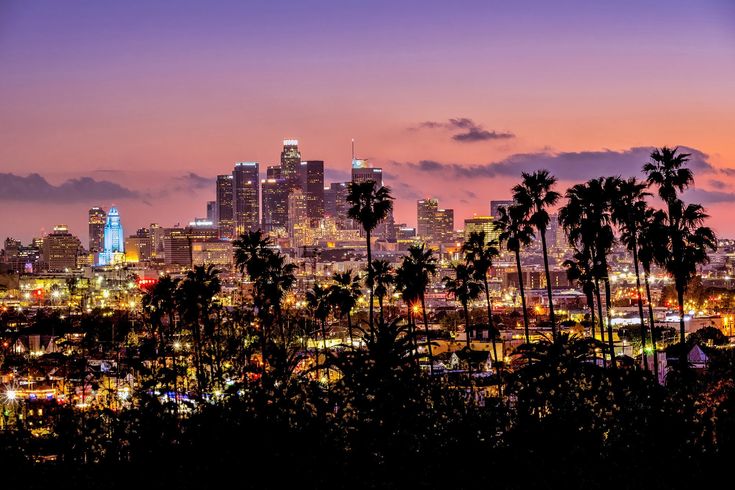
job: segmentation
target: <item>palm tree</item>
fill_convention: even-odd
[[[326,321],[330,313],[331,305],[329,294],[329,288],[324,287],[316,282],[311,290],[306,291],[306,300],[313,313],[315,319],[320,326],[323,344],[324,355],[327,356],[326,329]],[[317,379],[319,376],[319,353],[317,348],[316,358],[317,374]],[[329,373],[327,370],[327,376],[329,379]]]
[[[498,257],[500,253],[497,247],[497,241],[493,240],[486,240],[486,236],[484,231],[478,232],[471,232],[461,249],[464,254],[466,263],[471,264],[474,272],[474,278],[482,282],[485,293],[487,309],[488,325],[488,331],[492,340],[493,354],[495,362],[499,366],[499,359],[497,355],[496,339],[497,333],[492,316],[492,303],[490,297],[488,278],[489,271],[493,264],[493,260]],[[497,372],[500,373],[498,366]]]
[[[433,376],[433,359],[432,344],[429,331],[425,295],[426,290],[430,283],[431,279],[436,273],[437,267],[436,260],[431,249],[422,244],[420,245],[411,245],[408,250],[408,255],[403,257],[403,262],[397,273],[397,288],[402,291],[402,296],[408,307],[409,324],[414,322],[413,307],[416,301],[420,302],[423,319],[430,370]]]
[[[715,251],[717,247],[716,237],[712,229],[703,225],[708,216],[700,204],[691,204],[685,205],[681,200],[677,199],[667,205],[672,214],[665,215],[666,227],[669,232],[665,244],[667,253],[660,258],[660,263],[674,279],[678,305],[680,329],[680,362],[682,369],[686,368],[687,362],[685,348],[684,295],[690,282],[696,273],[698,265],[709,263],[708,251]]]
[[[594,302],[595,287],[592,260],[589,249],[576,250],[571,259],[565,260],[562,265],[567,270],[567,277],[570,283],[577,283],[585,295],[590,312],[591,326],[591,336],[595,339],[595,300]]]
[[[391,265],[386,260],[375,260],[370,263],[371,270],[367,282],[368,287],[373,290],[378,299],[379,309],[379,322],[381,325],[384,321],[384,311],[383,306],[385,297],[389,294],[389,289],[391,285],[395,283],[395,274]]]
[[[177,308],[176,297],[176,293],[180,280],[173,278],[168,274],[161,277],[143,297],[141,301],[143,310],[148,313],[154,331],[158,338],[158,346],[159,352],[165,352],[166,338],[166,329],[170,341],[176,336],[175,316]],[[174,385],[174,389],[175,397],[178,397],[177,380],[177,356],[175,352],[173,357]],[[165,316],[168,321],[168,328],[164,329],[163,319]],[[165,363],[165,353],[164,355],[164,365]]]
[[[616,365],[612,332],[611,311],[611,291],[608,271],[609,267],[607,258],[614,244],[614,234],[612,228],[610,185],[605,178],[591,179],[585,183],[575,185],[566,191],[567,204],[559,210],[559,220],[567,235],[569,243],[579,249],[588,250],[593,263],[593,270],[596,287],[599,292],[599,281],[603,282],[605,289],[605,296],[607,327],[608,345],[610,352],[612,368]],[[598,295],[598,310],[600,301]]]
[[[636,279],[636,291],[641,329],[642,347],[642,356],[645,371],[649,369],[646,347],[646,340],[647,336],[644,315],[638,251],[642,228],[645,224],[645,218],[648,208],[646,199],[651,194],[645,191],[647,184],[639,182],[636,178],[632,177],[626,180],[620,179],[610,179],[609,184],[613,187],[609,190],[617,196],[612,201],[612,219],[620,231],[620,240],[632,254]]]
[[[219,272],[212,264],[205,266],[194,266],[181,281],[177,290],[177,301],[181,317],[185,319],[191,330],[194,349],[194,358],[198,392],[200,396],[207,390],[207,380],[203,368],[203,338],[211,338],[213,331],[214,323],[211,317],[213,299],[221,291],[221,284],[218,276]]]
[[[678,152],[678,148],[663,147],[652,151],[649,162],[644,165],[642,170],[647,174],[647,184],[658,187],[658,195],[666,203],[667,211],[663,218],[667,230],[666,245],[667,253],[659,257],[659,265],[663,266],[674,278],[679,306],[680,336],[680,362],[682,369],[686,368],[684,316],[684,293],[699,264],[703,264],[709,261],[707,250],[716,250],[716,238],[713,231],[708,227],[702,226],[707,216],[701,205],[695,204],[685,205],[679,198],[679,194],[688,188],[694,181],[693,173],[687,166],[690,154]]]
[[[357,300],[362,296],[361,279],[357,274],[353,275],[351,269],[342,273],[334,273],[333,278],[334,284],[330,286],[329,293],[332,306],[340,310],[340,317],[347,316],[348,331],[351,347],[354,351],[354,346],[353,331],[351,317],[351,311],[357,303]]]
[[[389,187],[383,186],[379,187],[374,180],[359,182],[352,182],[348,184],[348,194],[346,200],[351,205],[348,211],[348,217],[360,223],[366,235],[368,274],[367,281],[372,282],[372,270],[370,266],[372,262],[371,241],[371,234],[378,224],[388,217],[393,207],[391,191]],[[371,335],[374,335],[373,304],[374,290],[370,286],[369,297],[369,324]]]
[[[451,266],[455,277],[446,276],[442,279],[447,293],[453,295],[457,301],[461,304],[464,312],[466,340],[468,355],[472,352],[470,336],[471,332],[469,310],[469,303],[477,299],[482,292],[482,284],[475,279],[475,272],[472,266],[462,263]],[[468,364],[468,372],[471,377],[471,360]]]
[[[647,208],[642,216],[640,238],[638,245],[638,257],[644,272],[644,279],[646,296],[648,307],[648,316],[650,328],[652,352],[655,380],[659,381],[658,370],[657,340],[655,333],[655,325],[652,298],[650,287],[650,279],[651,268],[654,263],[661,263],[667,252],[665,247],[666,237],[668,233],[665,223],[665,212]]]
[[[530,343],[529,324],[528,315],[526,305],[524,286],[520,254],[521,248],[529,245],[532,241],[534,235],[532,227],[525,219],[523,209],[517,206],[499,207],[499,216],[494,225],[495,229],[499,232],[499,244],[505,243],[506,249],[513,252],[515,256],[519,288],[521,299],[523,313],[525,337],[526,343]]]
[[[267,266],[268,258],[275,252],[270,247],[272,244],[270,238],[261,231],[257,230],[248,232],[240,236],[241,237],[233,242],[235,264],[242,274],[246,272],[252,281],[256,281],[264,272]]]
[[[525,217],[531,225],[535,227],[541,239],[545,274],[547,292],[549,304],[549,314],[552,330],[552,336],[556,336],[556,328],[547,246],[545,235],[550,219],[547,209],[556,205],[561,194],[551,189],[558,180],[546,170],[539,170],[532,173],[522,172],[522,182],[513,187],[513,199],[523,211]]]

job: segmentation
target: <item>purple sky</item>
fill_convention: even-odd
[[[26,240],[64,221],[82,238],[86,237],[86,210],[92,205],[118,205],[128,233],[155,220],[165,226],[203,215],[205,202],[214,198],[212,177],[230,170],[234,161],[259,160],[263,166],[277,162],[282,138],[299,138],[304,159],[325,159],[329,176],[339,180],[349,170],[350,138],[357,138],[358,153],[383,167],[398,197],[397,218],[414,225],[416,198],[438,196],[441,206],[455,208],[458,229],[464,217],[488,212],[488,200],[506,198],[520,171],[546,166],[563,179],[562,188],[575,180],[611,173],[632,174],[640,167],[650,146],[683,145],[695,151],[697,187],[689,197],[705,203],[713,215],[712,225],[723,235],[735,235],[728,212],[735,200],[731,187],[735,170],[735,4],[730,1],[546,1],[418,2],[128,1],[123,2],[3,0],[0,5],[0,237],[11,235]]]

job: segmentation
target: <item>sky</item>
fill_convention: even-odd
[[[591,2],[583,0],[452,1],[188,1],[0,0],[0,239],[9,235],[26,241],[64,223],[85,242],[88,207],[117,205],[127,234],[154,221],[166,227],[205,215],[206,201],[214,199],[214,179],[240,161],[260,161],[262,170],[278,161],[283,138],[298,138],[304,159],[324,159],[328,182],[345,180],[349,171],[351,138],[356,140],[357,155],[384,169],[385,181],[396,194],[396,221],[416,225],[416,199],[438,197],[441,207],[454,208],[456,229],[467,216],[488,214],[490,199],[507,199],[521,172],[545,167],[559,177],[562,193],[571,184],[602,175],[636,176],[653,146],[681,146],[691,154],[697,184],[684,198],[704,204],[712,216],[710,223],[721,236],[734,236],[735,180],[735,2],[724,0]]]

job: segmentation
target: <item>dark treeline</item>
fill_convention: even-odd
[[[235,308],[221,306],[219,272],[212,267],[196,267],[181,278],[162,277],[143,298],[143,318],[136,323],[126,316],[96,315],[83,326],[57,320],[56,329],[80,332],[82,339],[69,356],[83,365],[85,352],[99,348],[115,351],[139,382],[129,404],[85,409],[57,408],[51,433],[32,436],[26,426],[0,433],[0,460],[6,484],[25,487],[266,488],[676,488],[705,485],[727,476],[735,448],[735,356],[731,349],[709,348],[710,369],[696,375],[683,356],[662,385],[657,379],[651,354],[666,346],[654,328],[647,274],[657,265],[672,275],[681,322],[676,348],[683,352],[706,337],[711,345],[727,342],[710,331],[684,337],[683,306],[686,289],[716,243],[701,206],[682,202],[679,195],[693,180],[684,155],[664,147],[654,152],[644,168],[648,182],[610,177],[575,185],[563,196],[554,190],[556,180],[545,170],[526,175],[513,190],[514,205],[501,211],[499,244],[476,233],[461,248],[465,258],[441,281],[456,300],[464,330],[487,329],[495,346],[501,324],[493,309],[488,280],[493,261],[503,248],[516,258],[525,340],[514,364],[495,363],[491,378],[473,377],[471,363],[456,377],[435,373],[425,294],[438,269],[435,256],[425,246],[413,246],[395,270],[385,261],[371,259],[370,235],[392,208],[390,189],[367,182],[350,185],[349,216],[363,226],[367,242],[368,270],[335,274],[329,281],[316,282],[297,305],[291,293],[297,281],[294,266],[259,232],[246,233],[235,244],[235,262],[249,284]],[[561,203],[560,220],[575,254],[565,264],[570,278],[579,284],[589,305],[589,335],[568,334],[554,312],[545,231],[549,223],[549,209]],[[624,333],[642,344],[640,362],[617,358],[612,351],[611,290],[607,258],[617,239],[632,253],[637,279],[639,305],[640,325]],[[549,338],[530,342],[530,316],[525,304],[521,252],[536,236],[541,242],[549,301]],[[385,303],[393,290],[406,305],[406,316]],[[664,208],[651,208],[649,192],[656,192]],[[335,346],[334,338],[349,339]],[[365,315],[357,306],[366,303]]]

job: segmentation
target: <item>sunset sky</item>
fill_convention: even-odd
[[[229,172],[236,161],[260,161],[262,170],[278,161],[282,138],[298,138],[304,159],[324,159],[329,182],[348,178],[351,139],[355,137],[358,155],[385,169],[387,183],[397,195],[396,221],[416,224],[416,198],[437,197],[442,207],[454,208],[457,229],[466,216],[488,213],[489,200],[507,198],[521,171],[545,167],[560,177],[560,192],[573,182],[603,175],[632,175],[639,170],[652,146],[680,145],[692,152],[697,186],[685,198],[705,204],[712,215],[711,225],[723,236],[734,236],[735,183],[735,3],[731,0],[593,1],[289,1],[146,1],[0,0],[0,240],[9,235],[26,241],[63,222],[86,242],[86,211],[92,205],[118,205],[127,234],[154,221],[166,227],[205,214],[205,201],[214,199],[214,175]]]

